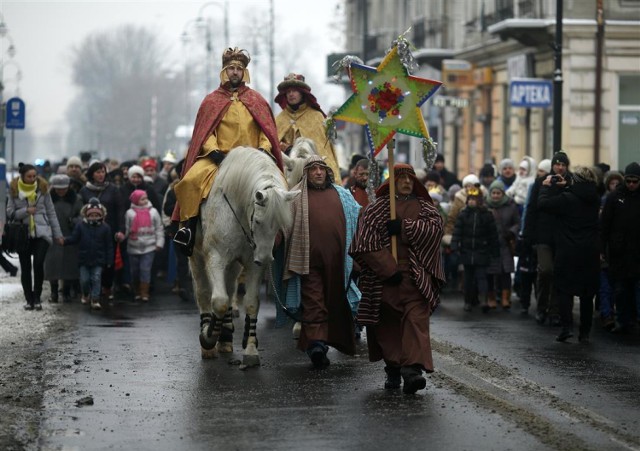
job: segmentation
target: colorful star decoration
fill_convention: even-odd
[[[364,125],[370,146],[375,157],[393,137],[397,132],[420,138],[428,138],[429,136],[420,106],[437,91],[443,82],[411,76],[399,58],[397,46],[393,46],[377,68],[354,63],[350,64],[350,78],[353,94],[332,116],[336,119]]]

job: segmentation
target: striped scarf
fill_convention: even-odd
[[[439,296],[440,287],[445,283],[444,273],[440,251],[440,243],[443,232],[442,219],[437,210],[428,200],[419,198],[421,209],[417,220],[405,219],[403,223],[410,243],[409,256],[412,279],[430,307],[432,312],[436,309],[440,301]],[[363,294],[358,308],[357,321],[363,325],[376,325],[379,321],[383,285],[380,279],[360,256],[390,247],[390,240],[385,224],[390,219],[389,194],[380,197],[362,213],[358,226],[358,231],[351,245],[350,253],[361,266],[361,273],[359,285]]]

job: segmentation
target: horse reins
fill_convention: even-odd
[[[253,232],[250,228],[251,234],[247,233],[235,211],[232,206],[225,193],[223,191],[223,196],[228,205],[232,212],[246,239],[252,249],[255,250],[256,246],[255,242],[253,238]],[[252,211],[251,222],[253,219],[253,213]]]

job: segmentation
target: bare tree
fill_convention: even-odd
[[[171,145],[171,136],[183,116],[179,107],[183,98],[184,82],[180,77],[170,76],[169,67],[173,64],[165,59],[169,51],[161,43],[159,37],[148,29],[131,25],[125,25],[111,30],[90,35],[72,50],[72,81],[81,90],[68,113],[71,128],[70,132],[69,153],[87,149],[97,150],[99,154],[123,159],[134,155],[141,146],[148,147],[151,134],[152,115],[155,114],[156,149],[149,149],[152,154],[159,154]],[[152,97],[156,99],[156,109],[152,114]]]

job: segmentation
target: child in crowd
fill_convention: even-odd
[[[127,251],[129,256],[135,299],[144,302],[149,302],[149,288],[151,277],[151,271],[155,253],[161,250],[164,244],[164,230],[161,218],[156,209],[152,207],[144,190],[134,190],[130,196],[131,208],[127,211],[125,216],[126,234],[128,241]]]
[[[92,198],[82,207],[81,212],[82,221],[76,224],[71,235],[64,238],[64,245],[70,245],[77,244],[79,251],[78,261],[79,265],[82,296],[81,300],[82,304],[91,304],[91,308],[97,310],[101,309],[100,299],[101,289],[101,279],[103,266],[110,264],[109,256],[113,255],[113,240],[110,226],[104,222],[106,215],[106,209],[97,198]]]
[[[479,188],[474,186],[467,189],[467,195],[466,206],[457,217],[451,242],[451,249],[460,253],[460,260],[464,267],[464,311],[470,311],[477,295],[479,299],[484,300],[483,311],[488,311],[489,307],[487,300],[488,289],[487,272],[491,257],[495,258],[499,257],[500,253],[496,224],[493,215],[483,204],[483,195]]]

